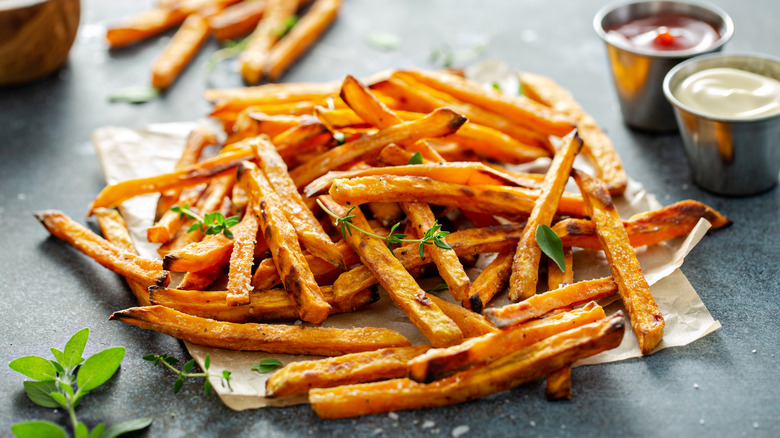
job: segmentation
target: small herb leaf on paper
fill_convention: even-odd
[[[133,86],[115,90],[109,94],[109,101],[114,102],[124,102],[137,104],[144,103],[154,100],[160,97],[160,92],[156,88],[149,86]]]
[[[378,31],[373,31],[366,34],[364,38],[365,43],[372,48],[382,51],[391,51],[397,49],[401,43],[401,38],[397,35],[393,33]]]
[[[259,363],[255,364],[251,369],[256,371],[262,374],[268,373],[279,367],[283,366],[283,363],[277,359],[271,358],[265,358],[267,359],[262,359]]]
[[[561,271],[565,271],[565,261],[562,243],[557,234],[548,226],[544,224],[540,224],[536,230],[535,235],[537,243],[542,251],[555,262]]]

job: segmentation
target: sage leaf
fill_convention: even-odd
[[[73,335],[65,346],[63,356],[64,361],[59,361],[64,368],[69,371],[73,369],[83,361],[82,355],[89,336],[89,328],[84,328]]]
[[[63,363],[65,362],[64,353],[61,351],[55,348],[51,348],[50,350],[58,363]]]
[[[92,430],[89,435],[89,438],[103,438],[106,427],[104,423],[101,423],[96,426]]]
[[[34,403],[40,406],[50,408],[58,408],[60,407],[59,403],[50,396],[50,394],[57,391],[57,387],[55,381],[36,382],[38,381],[24,381],[24,386],[25,392],[30,400]]]
[[[114,347],[102,351],[90,357],[82,364],[77,377],[78,386],[81,391],[88,391],[95,388],[111,378],[118,368],[124,357],[125,351],[125,347]]]
[[[67,406],[67,401],[65,397],[62,393],[58,392],[53,392],[48,395],[58,404],[58,405],[64,408],[68,407]]]
[[[565,271],[565,262],[562,243],[557,234],[547,225],[542,224],[537,227],[535,234],[536,240],[538,245],[543,252],[555,262],[561,271]]]
[[[18,423],[10,427],[14,435],[19,438],[67,438],[68,436],[65,430],[58,425],[47,421],[37,420],[39,421],[33,421]]]
[[[157,99],[160,95],[160,91],[150,86],[133,86],[116,90],[109,94],[109,101],[114,102],[125,102],[137,104],[144,103]]]
[[[112,426],[106,430],[102,437],[103,438],[114,438],[121,435],[143,429],[147,427],[152,423],[153,419],[148,417],[145,417],[126,421]]]
[[[10,368],[30,378],[41,381],[51,381],[55,380],[57,373],[56,369],[50,360],[37,356],[26,356],[14,360],[8,364]]]

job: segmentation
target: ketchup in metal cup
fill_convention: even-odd
[[[710,23],[693,17],[677,14],[663,14],[634,19],[627,22],[605,28],[607,39],[614,44],[642,50],[663,51],[704,50],[714,45],[720,37],[718,30]]]

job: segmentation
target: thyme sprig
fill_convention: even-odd
[[[181,371],[172,365],[180,361],[174,357],[163,354],[159,355],[155,354],[151,354],[143,357],[144,360],[151,362],[155,366],[162,366],[167,368],[176,373],[179,377],[174,383],[174,393],[178,393],[185,381],[191,378],[205,378],[204,387],[204,391],[207,395],[211,393],[212,387],[208,378],[214,376],[218,376],[222,382],[222,386],[232,390],[230,385],[231,375],[230,371],[224,370],[221,375],[214,375],[209,372],[210,362],[210,355],[206,356],[204,362],[204,371],[200,373],[191,373],[196,361],[193,359],[184,364]]]
[[[209,213],[202,217],[190,209],[187,203],[182,206],[175,206],[170,209],[179,214],[180,219],[186,217],[197,221],[188,229],[187,233],[199,230],[206,235],[215,235],[221,233],[231,239],[234,237],[229,228],[235,226],[239,221],[239,216],[233,216],[226,219],[223,214],[219,212]]]

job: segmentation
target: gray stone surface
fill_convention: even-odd
[[[8,435],[12,423],[41,418],[65,424],[63,413],[34,406],[22,392],[23,377],[5,366],[14,358],[28,354],[47,355],[49,347],[62,347],[70,335],[84,327],[92,329],[87,354],[115,345],[127,346],[127,355],[117,377],[90,395],[78,409],[79,417],[91,427],[102,421],[112,424],[131,418],[151,415],[155,422],[143,436],[451,436],[456,426],[469,425],[469,436],[777,436],[780,426],[779,289],[780,189],[745,199],[713,196],[692,185],[678,135],[646,135],[623,126],[608,73],[604,49],[591,28],[591,18],[604,1],[410,1],[346,0],[335,27],[285,77],[284,81],[337,80],[345,74],[366,75],[385,68],[411,66],[428,67],[431,49],[447,42],[458,50],[485,42],[485,57],[503,58],[513,68],[549,74],[568,88],[612,136],[630,174],[666,204],[693,197],[729,215],[735,225],[707,236],[686,260],[683,270],[723,329],[686,347],[665,350],[644,359],[575,369],[573,375],[574,397],[570,402],[546,402],[541,381],[484,399],[453,407],[371,416],[354,420],[320,421],[308,406],[232,413],[214,397],[205,397],[196,383],[187,384],[179,395],[172,394],[173,378],[140,359],[147,353],[165,353],[185,358],[184,346],[173,338],[106,320],[113,311],[133,306],[132,297],[121,279],[47,234],[31,215],[33,211],[55,207],[78,219],[105,183],[88,135],[102,125],[137,127],[149,123],[198,119],[210,110],[202,96],[207,55],[218,47],[212,40],[164,98],[141,106],[107,102],[111,90],[147,81],[150,64],[171,34],[123,50],[107,51],[102,42],[103,25],[152,4],[148,2],[85,0],[79,37],[66,67],[53,76],[28,86],[0,89],[0,253],[0,386],[4,395],[0,404],[0,435]],[[777,0],[715,1],[733,16],[737,33],[725,49],[780,55]],[[362,39],[369,30],[393,31],[404,40],[399,50],[384,53],[369,48]],[[212,79],[219,86],[239,85],[235,76],[221,67]]]

